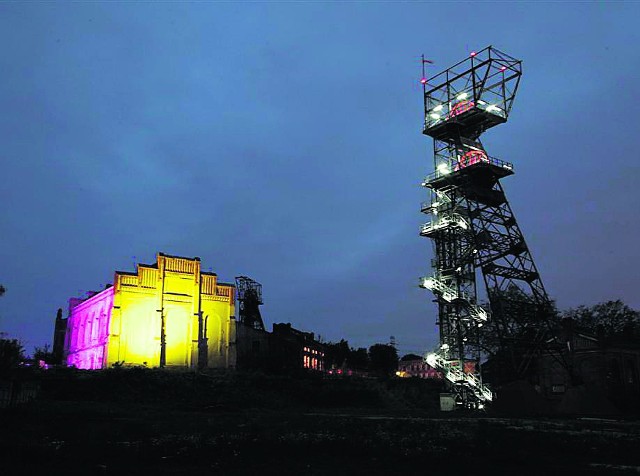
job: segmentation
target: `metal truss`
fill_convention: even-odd
[[[240,276],[235,278],[236,282],[236,289],[238,294],[239,312],[240,323],[246,326],[259,330],[265,331],[264,323],[261,316],[259,305],[263,304],[262,293],[262,288],[261,284],[245,276]]]
[[[421,211],[432,216],[431,221],[421,226],[420,235],[432,239],[435,251],[433,276],[421,278],[420,286],[434,292],[438,306],[438,323],[440,331],[440,344],[437,350],[424,356],[426,361],[444,373],[460,404],[467,407],[477,406],[491,399],[491,392],[482,382],[479,367],[483,328],[489,322],[501,350],[510,349],[515,374],[525,372],[533,354],[543,347],[550,324],[552,306],[530,252],[500,183],[500,179],[513,174],[513,165],[488,155],[479,137],[487,129],[507,121],[521,76],[521,62],[491,47],[487,47],[430,79],[423,78],[425,118],[423,133],[434,138],[434,171],[421,184],[431,190],[431,200],[422,204]],[[491,308],[491,313],[477,303],[476,269],[481,269]]]

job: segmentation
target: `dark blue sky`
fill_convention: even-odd
[[[51,341],[56,308],[66,308],[68,298],[111,282],[114,270],[133,270],[133,261],[154,262],[156,251],[198,257],[226,282],[243,273],[263,283],[266,325],[283,321],[331,340],[346,338],[352,345],[367,346],[396,336],[401,352],[422,352],[436,343],[435,306],[429,293],[417,287],[418,277],[429,273],[431,242],[418,236],[419,204],[427,195],[418,183],[432,170],[432,140],[421,134],[422,112],[419,57],[423,53],[436,62],[433,74],[490,44],[523,61],[524,73],[509,123],[487,132],[482,139],[490,154],[514,163],[517,174],[503,183],[548,290],[561,308],[619,298],[640,309],[638,243],[640,198],[638,154],[640,77],[640,3],[225,3],[122,3],[0,3],[0,164],[0,237],[0,281],[8,290],[0,300],[0,330],[23,340],[28,350]]]

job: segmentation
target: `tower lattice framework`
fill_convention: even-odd
[[[433,275],[420,279],[420,286],[433,292],[437,301],[440,342],[437,350],[425,356],[426,362],[443,373],[459,404],[476,407],[493,398],[492,392],[482,381],[480,370],[480,355],[491,341],[501,354],[512,375],[524,374],[536,349],[543,347],[550,325],[552,307],[530,252],[499,180],[514,173],[512,164],[488,155],[480,139],[485,130],[507,121],[521,76],[521,62],[489,46],[430,79],[423,78],[425,119],[423,133],[434,139],[434,172],[421,183],[430,191],[430,201],[422,203],[421,212],[431,215],[431,220],[420,227],[420,235],[432,239],[436,256],[432,261]],[[482,273],[491,310],[479,304],[476,277],[478,268]]]
[[[238,276],[236,279],[236,289],[238,294],[239,312],[240,323],[257,330],[265,331],[264,323],[260,311],[259,306],[263,304],[262,291],[262,285],[250,278],[245,276]]]

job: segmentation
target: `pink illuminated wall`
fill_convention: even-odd
[[[109,332],[109,327],[113,305],[114,291],[112,286],[103,291],[81,302],[74,299],[70,301],[70,314],[67,324],[67,332],[65,346],[66,363],[70,366],[74,366],[81,369],[98,369],[103,368],[106,361],[106,354]]]

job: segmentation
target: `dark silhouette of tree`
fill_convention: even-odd
[[[640,327],[640,312],[629,307],[620,300],[614,300],[601,303],[588,307],[583,305],[576,308],[571,308],[561,313],[561,317],[565,319],[572,319],[575,330],[582,330],[597,335],[608,337],[625,332],[634,331]]]
[[[484,368],[485,374],[492,383],[506,382],[525,377],[535,371],[533,364],[535,356],[540,354],[546,346],[546,342],[561,331],[560,320],[553,301],[541,303],[512,283],[506,290],[491,289],[489,293],[491,304],[491,316],[481,327],[474,330],[474,335],[470,336],[471,344],[477,347],[483,360],[488,359]],[[484,302],[483,307],[489,310],[489,305]]]
[[[326,349],[325,354],[325,368],[329,369],[334,368],[340,368],[347,365],[347,360],[351,351],[347,340],[342,339],[337,343],[333,343],[331,342],[324,344]]]
[[[394,346],[383,344],[374,344],[369,349],[370,371],[376,374],[388,376],[394,374],[397,369],[398,359],[397,351]]]
[[[422,357],[416,354],[410,354],[407,354],[400,358],[400,361],[405,361],[418,360],[422,360]]]
[[[6,293],[6,288],[2,285],[0,285],[0,296],[4,295],[5,291]]]
[[[366,348],[360,348],[356,349],[350,349],[347,359],[347,366],[352,369],[363,370],[367,370],[369,367],[369,357]]]
[[[24,358],[24,349],[20,342],[16,339],[8,339],[0,338],[0,375],[6,374],[13,368],[17,367]]]
[[[35,347],[33,358],[37,361],[42,361],[48,364],[52,364],[56,363],[55,361],[55,357],[53,353],[50,348],[49,344],[46,344],[42,347]]]
[[[484,323],[482,327],[477,329],[473,342],[485,356],[490,357],[506,351],[513,352],[520,352],[522,346],[527,347],[530,342],[550,333],[560,325],[560,320],[554,302],[550,301],[547,305],[542,306],[534,300],[532,296],[527,294],[514,284],[507,289],[499,292],[495,290],[490,291],[491,301],[491,306],[487,303],[482,303],[482,307],[491,311],[491,318]]]

